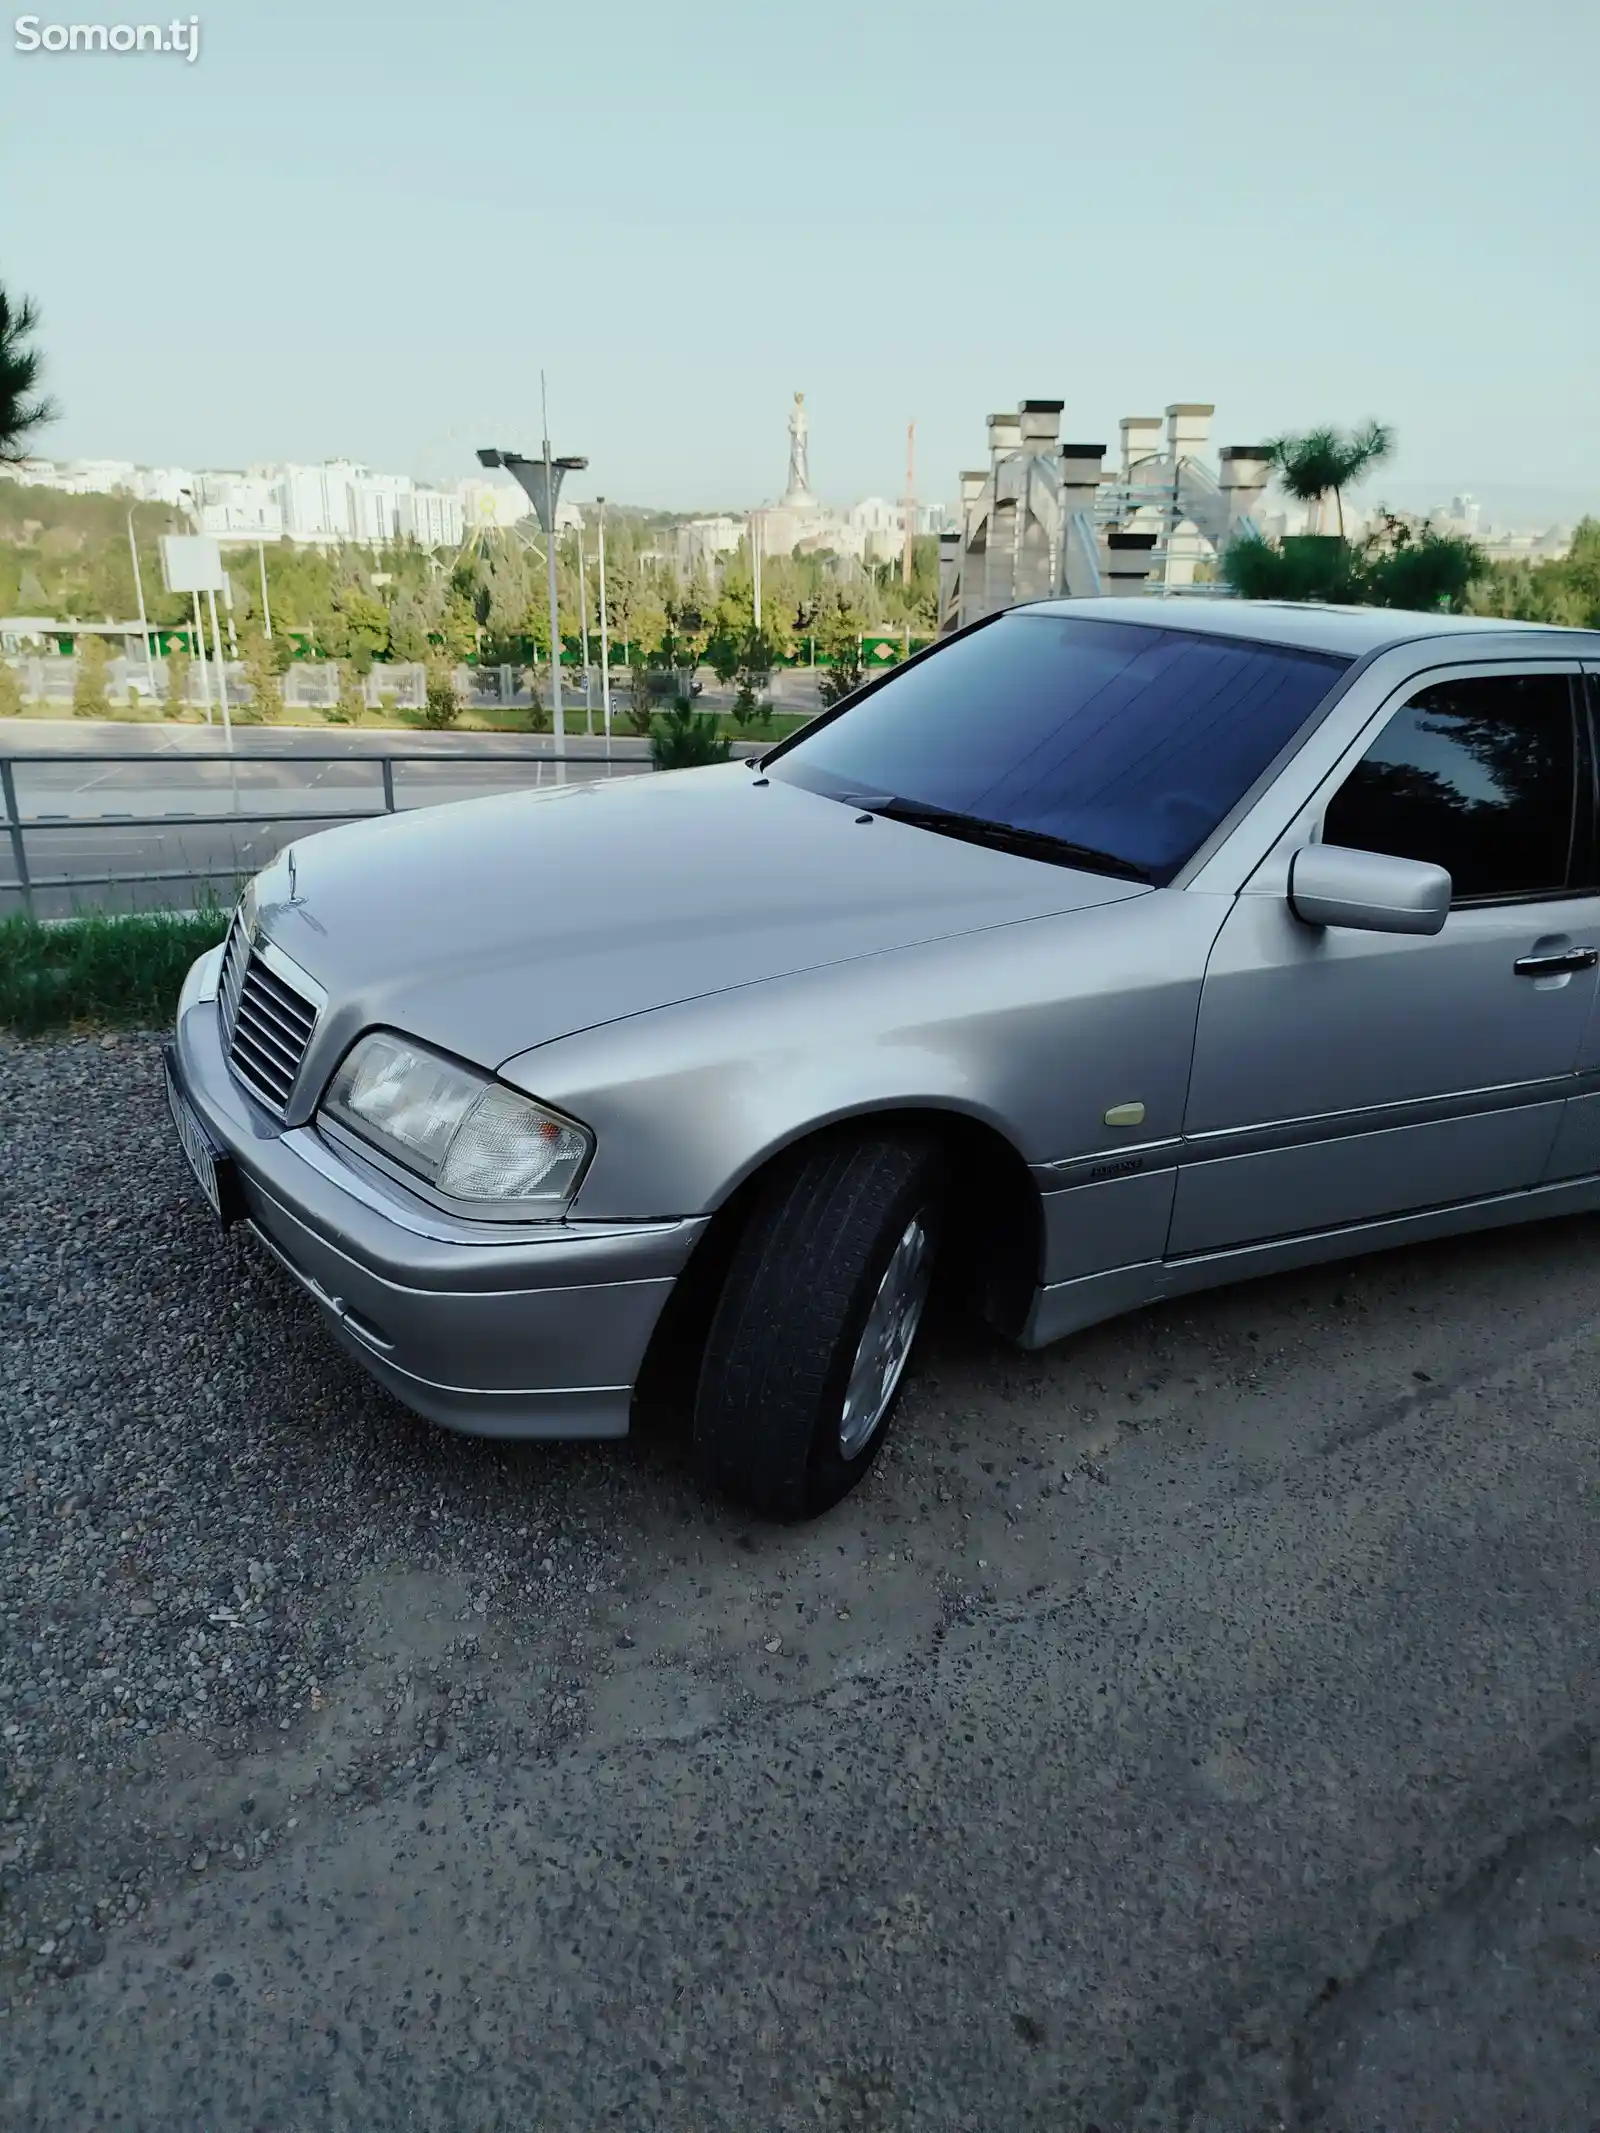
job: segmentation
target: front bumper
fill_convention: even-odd
[[[456,1221],[337,1153],[311,1126],[282,1130],[247,1098],[227,1067],[215,999],[218,949],[195,965],[184,988],[176,1028],[176,1069],[181,1087],[213,1139],[236,1165],[245,1220],[269,1251],[313,1299],[336,1339],[403,1403],[438,1424],[475,1434],[529,1438],[599,1438],[626,1434],[634,1384],[660,1313],[706,1222],[490,1224]]]

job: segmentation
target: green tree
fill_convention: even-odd
[[[0,286],[0,463],[17,463],[26,457],[33,434],[55,418],[56,410],[52,402],[37,391],[44,364],[32,338],[38,326],[38,308],[31,299],[14,299]]]
[[[1282,436],[1268,445],[1268,456],[1286,492],[1300,501],[1313,505],[1331,492],[1335,498],[1339,539],[1345,537],[1343,491],[1392,456],[1395,440],[1393,429],[1374,420],[1349,435],[1327,425],[1307,432]]]
[[[716,718],[712,715],[696,713],[691,698],[680,696],[672,709],[656,723],[652,736],[651,755],[657,771],[703,766],[728,761],[732,750],[732,740],[718,734]]]
[[[1255,534],[1242,534],[1227,545],[1222,558],[1223,575],[1233,590],[1243,598],[1296,601],[1327,601],[1342,604],[1358,602],[1353,553],[1343,540],[1290,540],[1280,543]]]
[[[818,685],[824,705],[838,704],[860,687],[864,677],[861,646],[866,617],[838,584],[829,587],[818,604],[811,630],[819,660],[827,663]]]
[[[744,641],[751,628],[748,606],[741,615],[725,587],[713,614],[711,631],[704,651],[704,663],[710,666],[718,681],[725,686],[734,682],[743,662]]]
[[[1472,586],[1467,603],[1469,610],[1480,614],[1551,623],[1565,627],[1600,628],[1600,520],[1585,518],[1576,527],[1566,556],[1537,559],[1504,559],[1491,562]]]
[[[436,659],[430,662],[426,685],[425,705],[423,713],[424,723],[431,728],[449,728],[459,719],[460,705],[453,669],[445,660]]]
[[[1486,569],[1486,557],[1471,540],[1438,532],[1426,523],[1419,529],[1393,515],[1384,512],[1361,545],[1356,562],[1356,583],[1366,605],[1413,610],[1462,612],[1471,585]]]
[[[637,665],[631,670],[628,702],[623,711],[624,723],[634,735],[647,738],[653,733],[655,714],[655,701],[650,688],[652,670],[642,665]]]
[[[1288,539],[1280,544],[1253,536],[1238,538],[1223,552],[1222,567],[1226,581],[1244,598],[1296,601],[1317,601],[1433,611],[1463,612],[1473,586],[1488,568],[1482,552],[1471,541],[1412,524],[1384,511],[1362,541],[1352,544],[1340,539]]]
[[[370,671],[375,659],[389,650],[389,610],[380,598],[353,583],[344,583],[333,592],[327,621],[320,634],[325,650],[334,658],[351,660],[363,676]]]
[[[635,603],[631,617],[632,630],[625,640],[631,670],[663,663],[663,652],[670,630],[670,622],[664,603],[649,589],[643,589]]]
[[[15,670],[8,661],[0,657],[0,718],[15,718],[21,716],[24,708],[21,688]]]
[[[389,619],[390,656],[397,661],[415,663],[425,661],[429,654],[429,627],[428,604],[424,593],[418,588],[404,586],[398,590],[390,606]]]
[[[284,706],[280,674],[273,655],[273,646],[260,631],[247,634],[242,649],[242,663],[254,717],[264,724],[282,717]]]
[[[708,586],[698,578],[667,604],[668,628],[659,644],[662,661],[682,676],[687,685],[704,656],[712,635],[714,602]]]
[[[190,672],[193,664],[191,656],[181,643],[174,643],[166,656],[166,687],[162,705],[163,717],[173,719],[182,717],[187,709]]]
[[[452,587],[442,602],[437,623],[431,634],[435,641],[435,647],[452,665],[462,662],[477,652],[478,629],[470,604],[458,589]]]
[[[359,725],[366,707],[365,691],[362,677],[358,674],[354,660],[339,662],[338,691],[335,708],[337,723]]]
[[[74,717],[102,719],[110,716],[107,676],[110,659],[105,640],[97,635],[86,635],[76,639],[75,675],[72,704]]]
[[[763,700],[762,693],[770,684],[771,672],[780,655],[778,639],[767,630],[747,626],[738,640],[736,661],[731,678],[736,686],[731,716],[741,733],[765,730],[770,721],[771,705]]]

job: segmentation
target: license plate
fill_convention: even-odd
[[[225,1223],[232,1219],[231,1166],[229,1159],[214,1147],[203,1125],[182,1091],[169,1052],[163,1059],[167,1100],[182,1150],[200,1187],[218,1220]]]

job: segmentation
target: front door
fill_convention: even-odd
[[[1467,673],[1419,687],[1390,715],[1355,763],[1330,780],[1322,841],[1436,862],[1452,873],[1453,906],[1441,934],[1428,938],[1305,926],[1280,894],[1242,893],[1219,934],[1204,980],[1168,1255],[1181,1256],[1329,1229],[1533,1185],[1550,1154],[1595,991],[1600,912],[1595,862],[1594,766],[1576,676],[1548,667],[1530,673]]]

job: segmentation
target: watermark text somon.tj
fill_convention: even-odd
[[[37,15],[24,15],[14,20],[14,49],[20,52],[68,53],[79,52],[119,53],[150,52],[181,56],[193,64],[200,52],[200,17],[176,18],[165,24],[83,24],[46,23]]]

